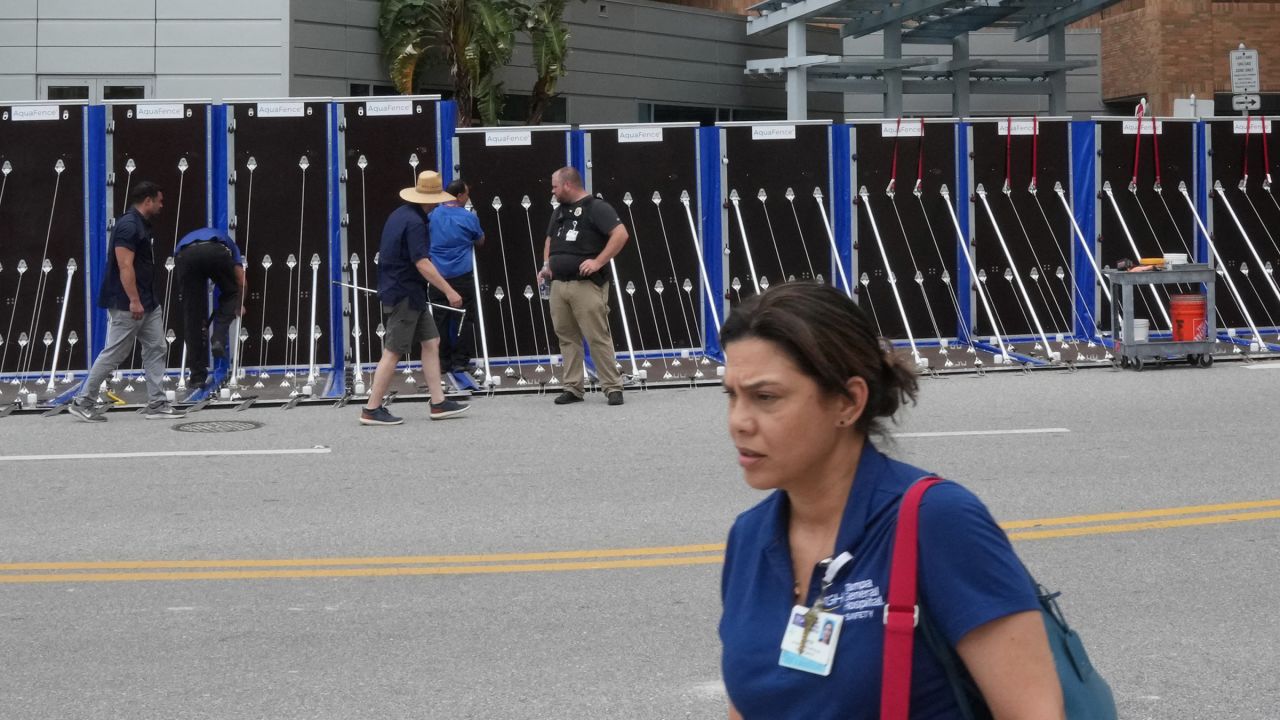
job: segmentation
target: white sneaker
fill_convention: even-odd
[[[147,419],[169,419],[182,417],[186,412],[177,409],[167,402],[163,402],[157,404],[149,405],[143,416]]]

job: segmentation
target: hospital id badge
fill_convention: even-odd
[[[818,612],[812,625],[807,625],[805,618],[810,609],[797,604],[792,610],[781,646],[780,666],[811,673],[826,677],[830,675],[840,632],[844,618],[840,615],[826,612]]]
[[[565,234],[565,241],[571,243],[576,241],[579,232],[575,229],[569,229]]]

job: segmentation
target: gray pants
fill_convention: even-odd
[[[158,403],[166,400],[163,382],[165,372],[167,346],[163,325],[162,309],[158,307],[144,315],[141,320],[134,320],[129,310],[108,309],[109,324],[105,346],[94,362],[87,379],[77,396],[77,400],[97,398],[100,386],[120,365],[128,360],[133,350],[135,337],[142,347],[142,361],[145,372],[149,403]]]

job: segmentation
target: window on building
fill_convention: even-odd
[[[523,95],[507,94],[500,116],[500,124],[523,125],[527,120],[532,99],[530,95]],[[542,124],[562,124],[567,122],[567,103],[565,98],[561,96],[552,97],[543,113]]]
[[[141,85],[104,85],[102,93],[102,99],[107,101],[120,100],[137,100],[146,99],[147,95],[145,86]]]
[[[352,83],[350,86],[350,93],[352,97],[379,96],[389,96],[398,95],[399,93],[394,86],[390,85],[366,83]]]
[[[660,123],[697,122],[704,126],[713,125],[717,122],[769,121],[786,119],[786,111],[751,108],[736,108],[714,107],[652,103],[639,103],[639,121]]]
[[[786,111],[776,110],[743,109],[731,109],[731,116],[733,121],[765,121],[786,120]]]
[[[88,84],[73,84],[71,85],[53,85],[47,86],[45,94],[45,99],[55,101],[67,101],[90,100],[91,89]]]
[[[116,77],[88,77],[44,76],[39,79],[40,95],[43,99],[54,101],[88,101],[92,102],[142,100],[154,96],[154,78],[134,76]]]

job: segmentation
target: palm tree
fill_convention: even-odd
[[[505,94],[499,72],[511,59],[517,22],[525,15],[524,9],[518,0],[380,0],[379,31],[391,71],[391,77],[398,91],[405,94],[413,93],[415,76],[421,67],[439,62],[448,66],[453,84],[458,126],[470,126],[476,113],[485,125],[497,125]]]
[[[525,29],[532,43],[534,69],[538,75],[533,89],[526,122],[530,125],[540,124],[545,111],[555,93],[558,80],[566,74],[565,60],[568,53],[569,31],[563,20],[563,16],[567,0],[532,0],[531,4],[525,7]]]

